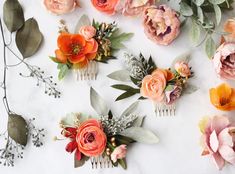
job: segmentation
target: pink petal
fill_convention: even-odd
[[[219,152],[224,159],[228,162],[235,165],[235,153],[233,149],[233,148],[230,147],[226,145],[222,145],[219,149]]]
[[[217,135],[215,131],[215,129],[210,136],[210,146],[213,151],[213,152],[217,152],[217,151],[219,147],[219,143]]]
[[[211,121],[211,125],[210,127],[211,131],[215,130],[218,135],[223,129],[224,129],[229,126],[230,123],[227,117],[223,116],[214,116]]]
[[[214,153],[212,156],[212,158],[217,168],[220,170],[224,167],[225,163],[224,159],[221,157],[219,153]]]
[[[219,141],[220,143],[220,145],[226,145],[232,147],[233,147],[233,143],[234,145],[232,137],[229,133],[229,128],[224,128],[226,129],[222,130],[218,136]]]

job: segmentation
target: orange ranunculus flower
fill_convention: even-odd
[[[96,9],[101,12],[103,12],[107,14],[111,15],[115,13],[116,5],[118,4],[119,0],[91,0],[91,2]]]
[[[106,145],[107,139],[105,133],[103,132],[101,123],[98,120],[94,119],[89,119],[81,124],[78,129],[77,132],[76,141],[80,152],[85,155],[89,157],[92,157],[100,155],[104,152]]]
[[[69,61],[75,65],[75,67],[81,68],[86,66],[89,60],[95,59],[98,48],[98,44],[95,39],[92,38],[88,40],[85,40],[84,36],[77,34],[61,33],[58,38],[57,41],[58,49],[55,51],[56,57],[60,62],[65,63]]]
[[[230,87],[228,84],[224,83],[215,88],[210,89],[210,98],[211,102],[216,108],[220,110],[227,111],[235,110],[235,89]]]

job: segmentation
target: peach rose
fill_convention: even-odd
[[[166,88],[167,79],[165,71],[160,69],[157,69],[150,75],[145,76],[143,80],[142,81],[142,85],[140,91],[140,92],[142,96],[158,102],[164,101],[163,100],[165,96],[164,93],[165,86]]]
[[[175,65],[175,69],[180,75],[180,76],[188,78],[186,77],[189,77],[191,74],[190,68],[188,64],[188,63],[181,61],[179,63],[178,61]]]
[[[115,164],[117,161],[117,159],[122,159],[126,157],[127,149],[126,150],[126,145],[122,144],[124,145],[121,145],[115,148],[111,155],[111,159]]]
[[[180,22],[178,14],[174,10],[169,7],[165,5],[161,5],[159,6],[153,6],[147,7],[145,11],[144,12],[144,27],[145,33],[149,39],[160,45],[168,45],[177,37],[180,32],[180,26],[181,22]]]
[[[105,134],[102,129],[101,123],[95,119],[89,119],[81,124],[77,131],[76,141],[78,145],[79,151],[83,154],[87,156],[92,157],[100,155],[104,152],[106,145],[107,139]]]
[[[86,40],[88,40],[92,38],[96,35],[96,29],[92,26],[82,26],[79,30],[79,34],[80,34],[84,36]]]
[[[116,11],[118,11],[124,15],[127,16],[133,16],[141,14],[147,6],[154,5],[156,1],[157,0],[120,0],[116,7]]]
[[[218,48],[213,58],[213,62],[216,72],[221,78],[226,79],[235,80],[235,42],[225,42]]]
[[[115,8],[117,4],[120,1],[118,0],[91,0],[91,2],[96,9],[101,12],[111,15],[115,14]]]
[[[227,117],[223,116],[216,116],[212,117],[206,117],[199,123],[199,127],[202,133],[201,142],[203,149],[202,155],[210,155],[218,169],[221,170],[224,166],[226,161],[227,162],[234,165],[235,165],[235,128],[231,125],[235,123],[231,123]]]
[[[77,0],[44,0],[44,4],[46,8],[46,9],[55,14],[59,15],[68,13],[74,10],[77,5],[78,7],[78,3]]]

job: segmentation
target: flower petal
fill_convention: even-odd
[[[221,157],[219,153],[216,153],[212,155],[213,162],[215,163],[216,167],[220,170],[224,167],[225,163],[224,159]]]
[[[227,145],[223,145],[219,148],[219,152],[224,159],[228,162],[235,165],[235,153],[233,149]]]
[[[234,145],[232,137],[229,133],[229,128],[224,128],[226,129],[222,130],[218,136],[219,141],[220,143],[220,145],[226,145],[232,147],[233,147],[233,143]]]
[[[77,148],[77,144],[76,141],[71,141],[73,142],[68,143],[66,147],[66,151],[71,153]]]
[[[211,126],[210,124],[211,131],[215,130],[218,135],[223,129],[224,129],[229,126],[230,122],[228,118],[225,116],[214,116],[211,121]]]
[[[75,153],[75,156],[78,161],[81,160],[82,155],[80,151],[77,149]]]
[[[217,152],[217,151],[219,147],[219,143],[217,135],[215,131],[215,129],[210,136],[210,145],[211,149],[215,152]]]

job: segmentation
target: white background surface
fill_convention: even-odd
[[[57,16],[53,15],[46,11],[42,4],[42,0],[20,0],[24,10],[26,19],[33,17],[38,21],[41,30],[44,36],[44,41],[42,46],[38,53],[27,61],[43,68],[48,75],[57,76],[56,64],[49,60],[48,56],[53,54],[57,46],[56,41],[58,34],[58,23],[61,18],[65,19],[70,30],[72,32],[80,16],[87,13],[91,19],[94,18],[99,21],[112,22],[114,19],[124,31],[136,33],[131,41],[126,43],[128,50],[134,54],[141,52],[147,57],[151,54],[159,67],[168,68],[175,57],[187,51],[192,50],[192,59],[191,63],[196,76],[190,81],[200,88],[196,93],[181,98],[177,106],[177,115],[174,117],[155,117],[152,104],[147,100],[140,103],[139,113],[143,115],[147,115],[144,126],[154,131],[160,137],[160,143],[155,145],[135,144],[128,149],[127,160],[128,168],[125,172],[121,167],[112,169],[92,170],[89,161],[81,168],[73,169],[73,155],[68,154],[65,150],[66,141],[54,142],[52,137],[60,135],[60,130],[58,124],[61,117],[70,112],[83,112],[94,116],[95,112],[90,105],[89,96],[89,89],[92,85],[105,99],[117,116],[130,104],[135,101],[135,97],[119,102],[114,102],[114,100],[121,92],[109,87],[116,82],[107,78],[106,75],[123,67],[122,53],[118,54],[118,60],[110,61],[108,65],[100,64],[100,72],[97,81],[85,82],[77,82],[72,74],[63,81],[59,83],[58,87],[62,93],[61,99],[54,99],[43,94],[43,87],[37,88],[35,79],[26,79],[22,78],[17,74],[20,72],[27,72],[23,65],[9,70],[8,87],[8,93],[10,106],[15,112],[23,115],[27,118],[36,117],[36,125],[46,128],[46,137],[44,140],[45,145],[41,148],[36,148],[29,143],[25,151],[23,160],[16,160],[14,168],[8,168],[0,166],[0,174],[71,174],[80,173],[84,174],[99,173],[106,174],[110,173],[115,174],[217,174],[234,174],[235,167],[227,165],[220,173],[208,157],[201,157],[201,148],[199,144],[200,133],[197,125],[200,119],[205,115],[222,114],[210,104],[208,92],[209,88],[217,85],[222,81],[217,78],[212,65],[200,47],[194,49],[188,38],[187,28],[181,31],[180,36],[169,46],[159,46],[148,40],[144,34],[142,24],[141,18],[129,18],[118,15],[110,17],[100,13],[93,8],[88,0],[81,0],[81,7],[69,15]],[[0,105],[0,131],[6,130],[7,118],[2,102]],[[1,59],[0,70],[3,71],[2,52],[2,42],[0,46]],[[8,59],[9,63],[14,63],[16,59],[9,54]],[[1,16],[2,18],[2,10],[3,0],[0,1]],[[178,8],[175,4],[170,3],[170,6]],[[221,113],[223,114],[234,115],[231,113]],[[0,146],[4,145],[1,139]]]

